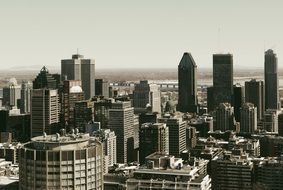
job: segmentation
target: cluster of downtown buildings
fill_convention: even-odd
[[[19,177],[19,189],[164,189],[199,189],[203,190],[216,189],[283,189],[283,119],[279,97],[277,57],[271,49],[265,52],[264,69],[264,81],[250,80],[243,86],[233,83],[233,54],[213,54],[213,86],[198,88],[197,83],[197,65],[190,53],[184,53],[178,67],[178,90],[166,89],[161,90],[160,85],[144,80],[131,86],[122,83],[118,86],[103,79],[95,79],[95,60],[85,58],[81,55],[77,54],[68,59],[61,61],[61,74],[51,74],[44,66],[32,82],[23,82],[20,86],[15,79],[11,79],[4,88],[0,113],[0,159],[0,175]]]

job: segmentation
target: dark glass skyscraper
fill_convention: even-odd
[[[253,103],[256,108],[257,106],[257,119],[260,120],[263,118],[263,115],[265,107],[264,101],[265,101],[264,89],[264,85],[263,81],[257,81],[254,79],[253,79],[250,81],[245,82],[245,102],[249,103]]]
[[[193,58],[190,53],[185,52],[179,64],[178,69],[178,84],[179,92],[178,107],[178,111],[185,112],[197,112],[197,90],[196,83],[197,85],[196,76],[197,66]]]
[[[213,57],[213,89],[214,105],[217,107],[220,103],[224,103],[227,102],[231,104],[232,103],[233,87],[233,55],[231,54],[214,54]]]
[[[278,82],[278,70],[277,57],[273,50],[270,49],[265,52],[264,70],[265,90],[265,109],[279,109],[280,107],[279,99]]]
[[[244,95],[245,95],[244,91],[244,87],[239,84],[235,84],[233,87],[233,102],[232,106],[234,107],[234,112],[235,120],[238,122],[240,122],[240,109],[244,103]]]
[[[53,77],[52,74],[49,73],[48,69],[44,66],[40,71],[40,72],[37,76],[33,82],[33,89],[40,89],[45,88],[52,89],[56,89],[57,86],[56,81]]]

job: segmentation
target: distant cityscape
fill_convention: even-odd
[[[14,77],[1,79],[0,100],[0,189],[13,189],[30,190],[34,189],[71,190],[83,189],[88,190],[151,190],[155,189],[178,190],[234,190],[238,189],[251,190],[283,190],[283,117],[282,106],[283,94],[281,88],[283,81],[279,76],[277,54],[271,49],[264,51],[263,70],[245,70],[235,78],[233,54],[212,54],[212,70],[207,69],[200,74],[197,63],[190,52],[181,53],[180,60],[176,60],[176,71],[153,71],[148,78],[139,71],[113,70],[112,77],[105,71],[97,75],[95,59],[85,57],[78,53],[61,60],[61,71],[53,73],[43,64],[35,77],[21,72],[20,80]]]

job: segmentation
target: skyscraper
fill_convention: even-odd
[[[105,80],[101,79],[95,79],[95,96],[102,96],[106,98],[109,98],[109,82]]]
[[[74,114],[75,126],[77,128],[81,131],[84,132],[86,131],[86,125],[94,120],[94,102],[89,100],[87,100],[83,101],[75,102]]]
[[[256,108],[257,106],[257,117],[258,121],[262,119],[263,117],[264,112],[265,108],[265,96],[264,85],[263,81],[256,81],[256,79],[252,79],[251,81],[246,81],[245,84],[245,102],[253,103]]]
[[[146,111],[147,106],[150,106],[152,112],[156,112],[161,113],[161,103],[160,90],[158,85],[156,84],[149,84],[147,80],[143,81],[140,81],[140,83],[135,85],[135,90],[134,88],[133,94],[134,98],[133,99],[133,103],[135,110],[135,112],[140,113],[142,113]]]
[[[20,107],[21,113],[30,113],[30,107],[31,97],[32,83],[28,81],[29,82],[23,82],[21,88],[21,102]]]
[[[231,54],[214,54],[213,57],[213,88],[214,106],[218,106],[220,103],[224,103],[227,102],[231,104],[232,103],[233,87],[233,55]]]
[[[150,123],[145,123],[141,125],[139,137],[140,137],[140,149],[139,157],[140,155],[139,162],[142,164],[146,163],[145,162],[145,158],[151,154],[155,152],[161,152],[165,153],[166,152],[168,153],[169,146],[168,135],[168,128],[167,128],[165,123],[154,123],[156,124]]]
[[[166,123],[167,126],[169,131],[169,153],[170,155],[179,156],[182,151],[186,150],[186,126],[187,126],[186,122],[182,120],[182,117],[180,117],[176,116],[176,117],[168,119]]]
[[[41,89],[41,88],[56,89],[57,87],[57,81],[53,78],[52,74],[49,73],[48,69],[44,66],[40,71],[40,73],[38,74],[33,82],[33,89]]]
[[[196,75],[197,70],[197,66],[191,54],[186,52],[185,52],[178,66],[178,92],[179,94],[177,110],[183,112],[197,112],[197,103],[198,105],[197,98],[197,79]]]
[[[59,106],[59,97],[57,87],[58,86],[56,81],[45,66],[40,70],[40,72],[34,80],[33,83],[33,89],[31,92],[31,137],[40,136],[45,132],[49,135],[56,132],[58,130],[59,116],[60,109]]]
[[[120,163],[126,163],[131,161],[132,155],[127,154],[129,153],[133,153],[134,151],[134,109],[135,108],[131,107],[131,102],[123,102],[117,101],[119,102],[112,103],[112,106],[110,110],[109,108],[109,117],[108,128],[114,131],[117,137],[117,162]]]
[[[58,130],[59,116],[59,107],[58,103],[59,99],[58,95],[58,91],[53,89],[47,89],[43,88],[41,89],[33,89],[31,95],[31,137],[39,136],[43,134],[43,132],[47,133],[49,135],[54,133]]]
[[[278,74],[277,55],[273,52],[274,51],[270,49],[265,52],[264,69],[265,90],[265,109],[278,109],[280,108],[279,97],[279,93],[278,84],[279,86],[278,78]]]
[[[11,78],[9,81],[7,86],[3,88],[3,102],[2,102],[4,106],[6,106],[10,109],[15,106],[21,106],[17,104],[19,99],[21,98],[21,86],[17,84],[17,82],[15,78]]]
[[[69,59],[61,60],[61,74],[62,80],[81,80],[82,82],[82,88],[85,94],[85,98],[88,99],[94,96],[95,94],[95,63],[94,59],[84,59],[83,55],[76,54],[72,56],[72,59]]]
[[[278,112],[277,110],[269,109],[265,111],[263,118],[263,129],[269,132],[273,132],[278,133]]]
[[[64,119],[64,123],[67,123],[68,127],[68,130],[71,129],[75,128],[75,121],[74,116],[75,102],[81,101],[84,100],[84,94],[81,87],[81,81],[71,80],[65,80],[63,86],[63,94],[62,99],[63,97],[62,106],[62,112]]]
[[[233,87],[233,102],[232,106],[234,107],[234,112],[235,120],[238,122],[240,122],[240,109],[243,104],[245,100],[244,99],[244,87],[239,84],[235,84]]]
[[[234,110],[229,103],[222,103],[217,107],[216,112],[216,130],[220,130],[224,132],[228,130],[234,130]]]
[[[241,114],[240,129],[241,132],[252,133],[257,129],[257,108],[251,103],[246,103],[241,107],[240,114]]]

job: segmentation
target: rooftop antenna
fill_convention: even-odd
[[[79,49],[77,47],[77,55],[79,55]]]

